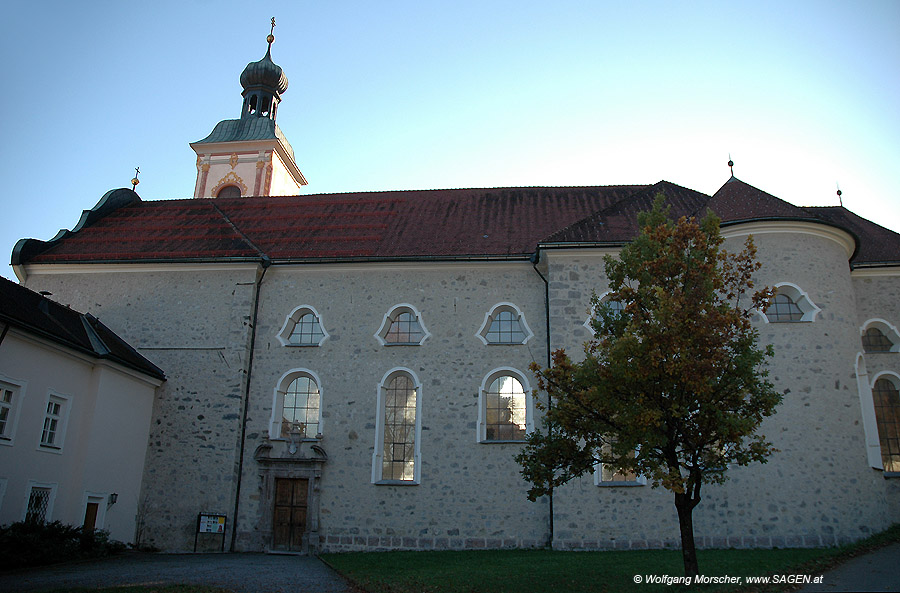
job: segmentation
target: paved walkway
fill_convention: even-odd
[[[153,554],[130,553],[102,560],[38,568],[0,575],[0,593],[32,592],[75,587],[108,587],[130,585],[202,584],[224,588],[239,593],[349,593],[353,591],[346,581],[316,557],[256,554]],[[798,593],[832,593],[862,591],[900,591],[900,542],[853,559],[826,573],[822,584],[805,585]]]
[[[345,580],[317,558],[304,556],[256,554],[154,554],[130,553],[106,559],[39,568],[0,575],[0,591],[6,593],[39,591],[73,587],[108,587],[126,585],[201,584],[225,588],[238,593],[350,593],[351,589]]]
[[[814,584],[803,587],[796,593],[803,593],[873,591],[900,591],[900,543],[896,543],[855,558],[825,573],[822,584]]]

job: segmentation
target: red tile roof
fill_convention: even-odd
[[[900,234],[880,226],[855,214],[840,205],[831,207],[805,207],[804,209],[818,218],[848,231],[857,238],[858,251],[853,260],[856,266],[872,266],[882,264],[897,264],[900,259]]]
[[[214,198],[146,202],[137,200],[116,209],[59,241],[31,247],[24,259],[31,263],[259,259],[263,253],[273,260],[306,260],[370,258],[393,259],[435,257],[441,258],[529,256],[543,237],[631,194],[641,186],[480,189],[381,192],[280,197]]]
[[[529,258],[541,245],[583,243],[624,244],[637,234],[636,213],[649,209],[657,192],[664,192],[673,216],[701,216],[709,207],[721,217],[723,225],[751,220],[806,220],[842,227],[864,240],[853,263],[900,262],[900,236],[845,211],[796,207],[732,177],[713,197],[663,181],[651,186],[538,187],[377,192],[275,197],[216,198],[156,201],[142,201],[128,189],[111,191],[93,210],[85,212],[75,231],[62,233],[49,242],[21,240],[13,253],[13,264],[84,262],[255,261],[265,257],[275,261],[325,261],[487,258]]]
[[[712,197],[706,205],[722,219],[722,223],[739,222],[754,220],[810,220],[815,221],[816,217],[803,209],[793,205],[754,187],[732,176]]]

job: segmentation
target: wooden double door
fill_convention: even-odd
[[[275,488],[273,522],[273,548],[277,550],[302,552],[303,539],[307,529],[309,478],[275,478]]]

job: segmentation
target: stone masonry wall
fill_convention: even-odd
[[[134,266],[110,272],[72,266],[64,274],[34,266],[26,286],[34,290],[50,290],[57,301],[94,314],[167,373],[155,403],[143,484],[142,541],[170,551],[192,550],[198,511],[224,512],[237,530],[237,549],[258,551],[271,548],[270,510],[262,492],[264,469],[253,457],[259,446],[271,446],[271,457],[290,459],[286,440],[268,438],[277,381],[288,371],[305,368],[320,377],[322,440],[302,444],[307,453],[315,443],[327,455],[316,490],[319,551],[521,547],[543,546],[549,539],[549,505],[546,498],[530,503],[514,457],[522,445],[477,443],[478,395],[484,377],[499,367],[514,367],[536,386],[527,365],[547,362],[544,283],[529,263],[436,263],[430,264],[272,265],[262,283],[249,400],[238,516],[233,518],[244,387],[257,266]],[[860,324],[874,316],[897,324],[898,276],[851,276],[843,247],[818,233],[763,233],[755,237],[763,267],[758,284],[794,283],[821,309],[814,323],[755,323],[763,344],[773,344],[777,355],[770,365],[770,379],[786,396],[776,415],[765,422],[762,430],[780,451],[766,464],[732,469],[726,485],[704,487],[703,501],[693,513],[699,546],[759,547],[832,544],[857,539],[898,520],[899,483],[868,467],[855,376]],[[589,475],[560,489],[554,499],[555,547],[564,549],[661,547],[678,545],[677,520],[670,492],[649,487],[599,487]],[[411,486],[372,484],[377,389],[386,372],[399,366],[411,370],[421,383],[421,484]],[[585,326],[591,293],[607,291],[600,250],[543,251],[540,268],[548,278],[553,348],[564,347],[576,356],[590,333]],[[520,309],[534,335],[524,346],[486,346],[475,336],[493,305],[510,301]],[[404,302],[417,308],[430,335],[422,346],[381,346],[374,336],[389,309]],[[289,313],[300,304],[315,307],[329,336],[320,347],[284,347],[276,337]],[[868,365],[870,375],[897,367],[895,355],[880,355]],[[201,549],[218,549],[221,539],[200,540]],[[729,248],[739,249],[741,240],[729,239]]]
[[[882,480],[867,467],[854,367],[859,341],[855,297],[845,250],[836,242],[815,234],[774,233],[757,235],[758,258],[765,264],[757,279],[760,286],[789,281],[803,289],[821,310],[814,323],[772,323],[756,320],[762,344],[774,344],[776,354],[770,365],[770,378],[778,390],[787,393],[775,416],[765,420],[761,430],[779,450],[767,463],[730,469],[730,480],[721,486],[705,485],[701,504],[693,511],[698,546],[759,547],[833,544],[858,539],[889,524]],[[555,547],[567,549],[654,547],[677,545],[679,540],[677,519],[671,494],[660,487],[597,487],[589,475],[560,489],[555,498]],[[601,258],[591,253],[563,251],[549,255],[552,348],[564,347],[577,354],[588,333],[582,325],[587,318],[591,289],[601,294],[608,289]],[[738,251],[743,238],[726,242],[728,248]]]
[[[244,374],[256,266],[224,270],[209,265],[201,270],[177,271],[176,267],[144,273],[138,265],[137,271],[97,273],[31,274],[26,285],[33,290],[50,290],[56,300],[93,314],[166,372],[167,380],[158,392],[153,411],[149,446],[145,464],[139,516],[145,524],[140,541],[170,552],[192,550],[199,511],[227,513],[231,527]],[[219,549],[222,539],[202,536],[199,549]]]
[[[869,320],[874,318],[883,319],[900,330],[900,310],[897,305],[900,301],[900,270],[894,268],[889,275],[883,270],[860,270],[853,273],[853,284],[858,304],[858,312],[857,321],[860,328]],[[879,373],[888,372],[900,375],[900,352],[871,352],[864,355],[869,380],[872,381]],[[900,477],[886,477],[883,481],[885,495],[887,502],[886,509],[889,523],[900,523]],[[895,341],[897,336],[891,336]]]
[[[397,548],[416,549],[544,545],[547,539],[547,502],[530,503],[526,497],[527,487],[512,456],[521,450],[521,444],[479,444],[476,440],[479,389],[485,376],[498,367],[514,367],[535,384],[527,366],[533,360],[545,361],[544,284],[528,263],[446,263],[429,265],[307,266],[272,266],[263,283],[249,417],[239,526],[240,548],[258,550],[272,545],[262,537],[259,466],[252,456],[256,448],[267,441],[276,384],[283,373],[300,367],[315,372],[321,380],[323,437],[319,443],[329,457],[323,468],[319,511],[321,547],[324,551]],[[421,484],[410,486],[372,484],[372,469],[375,444],[377,388],[385,373],[396,367],[410,368],[421,382]],[[524,345],[484,345],[476,336],[492,306],[507,301],[518,306],[535,335]],[[400,302],[415,306],[431,336],[420,346],[381,346],[374,336],[386,313]],[[330,337],[319,347],[284,347],[276,337],[289,313],[300,304],[315,307]],[[284,440],[273,441],[273,456],[288,456]]]

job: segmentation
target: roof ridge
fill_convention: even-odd
[[[85,314],[79,314],[79,318],[83,326],[93,349],[99,356],[107,356],[111,351],[110,349],[96,332],[89,322],[86,318]]]
[[[404,189],[366,190],[358,190],[288,195],[256,196],[243,196],[239,198],[222,198],[208,197],[142,199],[143,203],[152,204],[181,202],[230,201],[242,201],[276,199],[297,198],[331,197],[399,193],[425,193],[487,191],[498,190],[586,189],[623,188],[641,188],[650,187],[651,184],[607,184],[605,185],[540,185],[506,186],[458,187]]]
[[[222,216],[225,221],[233,230],[249,247],[257,252],[262,260],[269,260],[269,256],[265,253],[237,227],[224,211],[221,210],[215,202],[211,202],[212,207]]]

